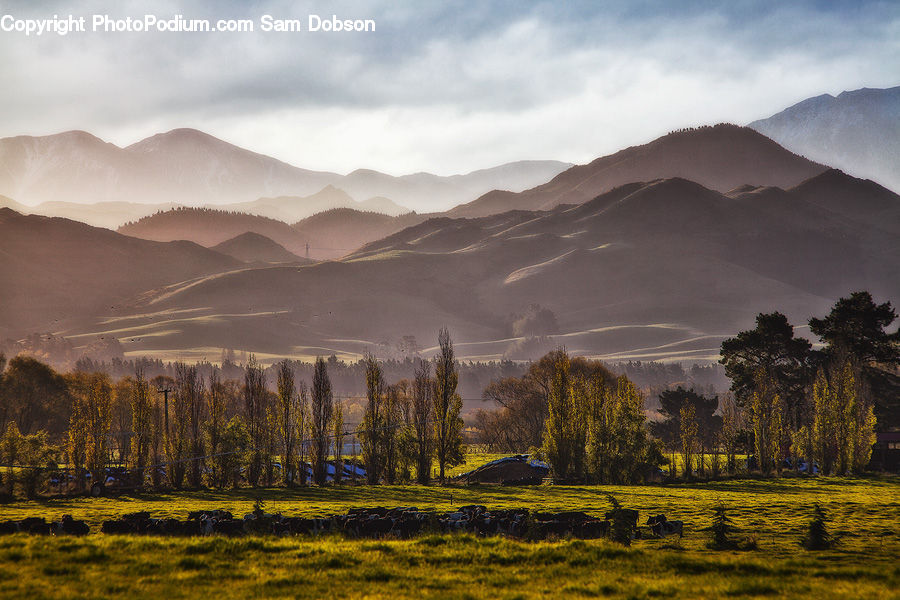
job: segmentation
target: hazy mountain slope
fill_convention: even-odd
[[[11,199],[4,196],[0,196],[0,208],[8,208],[13,210],[21,214],[28,214],[31,207],[26,206],[19,203]]]
[[[419,173],[395,177],[367,169],[359,169],[349,174],[337,185],[355,197],[385,196],[400,204],[419,212],[435,212],[447,210],[461,203],[468,202],[491,190],[521,191],[545,182],[570,167],[569,163],[545,160],[541,161],[520,161],[458,175],[443,177],[427,173]]]
[[[51,201],[42,203],[33,207],[27,207],[27,213],[32,214],[60,217],[78,221],[91,225],[114,230],[125,223],[137,220],[161,211],[170,210],[180,205],[173,203],[145,204],[129,202],[101,202],[88,204],[60,201]]]
[[[292,253],[279,244],[268,238],[252,231],[248,231],[212,247],[212,250],[248,263],[273,263],[296,262],[308,262],[307,260]]]
[[[285,223],[266,217],[206,208],[187,208],[183,207],[155,214],[118,228],[119,233],[144,239],[159,241],[189,240],[208,247],[216,245],[247,232],[254,232],[271,239],[293,253],[300,255],[305,251],[305,240],[299,236],[295,230]]]
[[[397,205],[387,198],[372,198],[363,202],[357,202],[348,194],[342,190],[329,185],[315,194],[306,197],[288,196],[282,196],[274,198],[260,198],[251,202],[230,204],[225,206],[209,206],[225,210],[243,212],[267,217],[288,223],[293,223],[321,212],[336,208],[344,208],[360,210],[372,210],[394,215],[407,213],[409,210]]]
[[[357,202],[344,192],[329,185],[309,196],[282,196],[275,198],[261,198],[252,201],[228,204],[208,204],[208,208],[258,215],[286,222],[294,222],[317,213],[337,207],[344,207],[395,215],[411,212],[387,198],[381,197],[371,198],[362,202]],[[63,217],[96,226],[115,230],[125,224],[162,211],[167,211],[184,205],[173,203],[148,204],[129,202],[102,202],[86,204],[76,202],[54,201],[44,202],[36,206],[28,206],[0,197],[0,206],[6,206],[21,213]]]
[[[195,205],[207,202],[230,202],[251,200],[262,196],[289,193],[312,194],[334,180],[338,175],[300,169],[268,157],[245,150],[196,130],[178,129],[148,138],[124,149],[105,142],[87,133],[76,131],[41,137],[22,136],[0,140],[0,191],[31,205],[49,201],[67,201],[83,203],[118,201],[145,203],[169,202]]]
[[[843,170],[858,177],[870,178],[900,193],[900,86],[887,89],[862,89],[843,92],[836,97],[826,94],[802,101],[769,118],[749,123],[750,127],[773,139],[786,148],[815,160]]]
[[[794,189],[795,193],[808,202],[839,214],[847,218],[900,236],[900,196],[870,180],[860,180],[837,170],[831,169],[801,184]]]
[[[789,152],[771,140],[750,129],[726,124],[671,133],[645,145],[625,149],[612,155],[599,158],[586,165],[575,166],[563,172],[544,184],[517,194],[505,192],[490,192],[474,201],[448,211],[451,216],[482,216],[513,209],[538,210],[551,208],[560,204],[579,204],[624,184],[661,178],[679,177],[697,182],[713,190],[725,192],[743,184],[789,187],[822,172],[826,168]]]
[[[136,294],[155,287],[233,268],[238,265],[238,261],[189,242],[160,243],[136,239],[107,230],[64,219],[22,215],[9,209],[0,210],[0,338],[38,331],[57,331],[65,326],[95,314],[115,315]]]
[[[46,202],[98,203],[103,202],[185,205],[252,203],[259,198],[308,197],[331,185],[344,190],[357,202],[369,202],[364,208],[397,214],[409,211],[405,207],[422,212],[441,210],[469,201],[492,189],[502,188],[520,191],[547,180],[570,165],[555,161],[523,161],[461,175],[445,177],[424,173],[395,177],[374,171],[360,170],[345,176],[334,173],[306,170],[236,146],[194,129],[178,129],[155,135],[124,148],[103,141],[85,132],[75,131],[40,137],[24,136],[0,139],[0,193],[32,206]],[[282,218],[293,221],[322,210],[342,206],[355,207],[341,197],[338,204],[321,204],[304,211],[285,214]],[[127,220],[135,220],[144,214],[129,214]],[[69,211],[69,207],[57,205],[57,209]],[[369,200],[381,197],[393,201]]]
[[[406,334],[428,341],[442,324],[450,326],[461,357],[499,358],[524,341],[510,337],[510,318],[535,302],[553,311],[561,328],[550,344],[563,344],[572,352],[616,358],[713,358],[723,338],[752,325],[756,312],[782,310],[798,325],[811,315],[823,315],[838,297],[858,289],[868,289],[881,299],[900,299],[900,237],[806,200],[803,192],[817,180],[789,189],[748,187],[728,196],[680,178],[625,185],[577,206],[562,206],[544,212],[514,211],[476,219],[434,218],[390,235],[341,260],[295,268],[258,268],[207,277],[193,283],[174,285],[130,308],[130,316],[119,314],[80,333],[120,330],[141,338],[130,349],[139,353],[191,347],[235,347],[267,352],[310,355],[327,352],[358,352]],[[849,178],[834,205],[850,204],[872,184]]]
[[[338,208],[316,214],[294,224],[293,227],[310,246],[310,256],[317,259],[324,258],[329,259],[338,258],[358,249],[364,245],[423,221],[425,217],[412,213],[394,217],[377,213],[360,211],[347,208]]]

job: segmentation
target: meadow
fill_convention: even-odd
[[[0,507],[0,520],[39,516],[55,520],[67,513],[91,523],[92,533],[84,538],[41,537],[18,534],[0,538],[0,597],[55,598],[157,598],[234,597],[287,598],[428,597],[445,598],[620,597],[624,598],[773,597],[796,598],[896,598],[900,575],[900,482],[895,478],[787,478],[637,486],[437,487],[397,486],[214,490],[132,495],[94,499],[79,497],[17,502]],[[412,540],[348,540],[336,535],[313,538],[162,538],[96,534],[102,521],[136,511],[185,519],[189,510],[224,508],[239,516],[251,511],[258,499],[268,512],[310,516],[332,514],[363,506],[407,506],[444,511],[465,504],[483,504],[493,508],[525,506],[544,511],[580,510],[601,516],[610,507],[608,493],[626,507],[640,510],[642,524],[650,514],[662,513],[685,522],[685,538],[639,539],[629,549],[604,540],[588,541],[564,539],[537,543],[466,535],[430,535]],[[739,531],[737,537],[755,540],[756,551],[717,551],[706,549],[713,510],[722,501]],[[798,546],[816,502],[826,509],[830,532],[841,538],[834,550],[813,553]]]

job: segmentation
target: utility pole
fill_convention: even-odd
[[[160,387],[157,391],[164,394],[164,413],[165,429],[166,437],[168,440],[169,434],[168,404],[168,396],[172,389],[167,387]]]

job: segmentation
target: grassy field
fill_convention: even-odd
[[[95,534],[79,539],[29,537],[22,535],[0,537],[0,597],[154,597],[158,598],[225,597],[438,597],[442,598],[619,597],[641,598],[672,597],[897,598],[900,581],[900,482],[895,478],[851,479],[829,478],[741,480],[714,483],[644,486],[542,486],[530,488],[479,486],[456,488],[402,486],[185,492],[95,499],[77,498],[14,503],[0,507],[0,520],[37,516],[55,519],[66,513],[88,520],[96,532],[103,520],[144,509],[156,516],[186,517],[188,511],[200,508],[227,508],[240,517],[260,498],[269,512],[308,516],[344,512],[350,507],[411,505],[423,509],[447,510],[463,504],[478,503],[493,508],[525,506],[541,510],[577,509],[600,515],[610,506],[605,493],[611,493],[626,507],[641,510],[641,522],[659,511],[685,522],[685,539],[637,540],[629,550],[605,541],[565,540],[531,543],[498,538],[479,539],[469,536],[430,536],[410,541],[350,541],[339,538],[144,538]],[[718,552],[706,549],[712,508],[721,500],[742,533],[757,539],[758,551]],[[816,502],[827,510],[831,532],[842,537],[837,550],[810,553],[797,546]]]

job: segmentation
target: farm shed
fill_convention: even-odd
[[[507,485],[533,485],[540,484],[549,473],[549,465],[538,460],[529,460],[529,455],[514,455],[489,462],[471,471],[458,475],[457,480],[467,483],[491,483]]]
[[[881,432],[876,434],[876,442],[873,447],[872,454],[868,467],[869,470],[874,470],[892,472],[900,472],[900,432]]]

